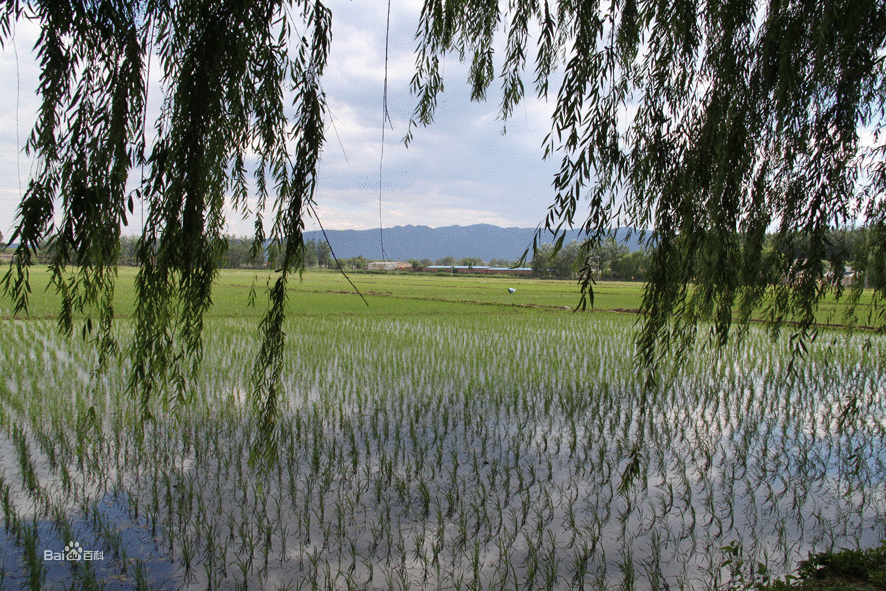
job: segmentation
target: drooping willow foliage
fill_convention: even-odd
[[[41,241],[52,253],[53,286],[62,294],[61,329],[71,333],[74,313],[86,315],[85,332],[95,334],[104,358],[116,350],[111,330],[113,294],[121,226],[133,212],[134,194],[149,205],[139,246],[131,385],[146,414],[150,397],[159,394],[175,404],[187,395],[187,382],[200,362],[203,315],[211,305],[211,289],[222,250],[226,206],[245,213],[251,173],[259,202],[253,249],[258,253],[269,239],[277,252],[277,277],[270,289],[270,303],[261,325],[263,338],[253,375],[256,399],[262,406],[261,419],[270,425],[274,420],[283,346],[283,323],[287,278],[303,266],[303,217],[313,199],[317,165],[324,136],[325,98],[319,86],[331,41],[331,14],[320,1],[91,1],[6,3],[0,23],[0,40],[7,41],[18,18],[38,19],[42,31],[37,45],[42,71],[39,89],[44,102],[27,146],[39,164],[21,203],[16,238],[20,243],[4,283],[20,310],[27,309],[28,267]],[[147,128],[145,105],[149,75],[159,74],[164,94],[162,112],[154,130]],[[273,215],[270,234],[266,237],[260,213],[268,207]],[[150,72],[150,53],[159,56]],[[291,104],[295,118],[286,117]]]
[[[643,303],[639,361],[653,368],[662,352],[684,346],[694,338],[700,318],[713,318],[712,339],[724,344],[735,320],[745,327],[753,310],[763,305],[773,329],[795,322],[797,352],[816,334],[815,311],[824,297],[850,286],[848,302],[858,302],[865,284],[876,289],[868,325],[886,326],[886,168],[882,133],[886,95],[886,2],[882,0],[676,0],[670,1],[426,0],[417,30],[416,72],[411,86],[419,101],[410,128],[430,124],[443,85],[441,63],[448,53],[470,61],[472,98],[482,101],[493,82],[502,86],[501,116],[506,119],[523,97],[527,67],[537,94],[547,98],[558,83],[551,132],[544,141],[544,156],[562,159],[543,230],[584,229],[586,254],[617,224],[650,229],[651,271]],[[255,393],[266,425],[273,425],[284,340],[283,324],[287,277],[301,267],[303,214],[311,206],[323,133],[324,99],[320,83],[330,43],[331,13],[318,1],[150,0],[7,3],[0,18],[0,40],[7,41],[17,18],[39,19],[42,109],[28,146],[40,163],[21,205],[13,269],[4,279],[20,310],[26,308],[28,267],[39,242],[47,238],[53,252],[54,285],[63,296],[61,327],[70,332],[75,311],[97,321],[96,337],[105,356],[115,351],[111,331],[113,283],[121,224],[132,211],[131,187],[150,207],[140,244],[132,386],[145,403],[161,388],[160,376],[174,376],[179,397],[200,356],[202,319],[211,302],[226,201],[245,211],[249,174],[253,175],[260,205],[255,227],[256,251],[269,239],[282,254],[262,328],[263,339],[254,370]],[[863,224],[867,241],[860,258],[850,261],[827,255],[830,230]],[[164,93],[163,113],[154,130],[145,130],[145,99],[151,51],[158,55]],[[588,258],[581,269],[582,303],[593,303],[593,268]],[[506,48],[498,70],[492,56],[499,38]],[[270,236],[263,234],[262,210],[274,217]],[[294,100],[296,116],[289,120],[283,111]],[[851,285],[844,276],[850,263],[856,274]],[[132,172],[143,165],[147,173],[138,181]],[[256,154],[255,167],[247,166],[247,154]]]
[[[816,332],[815,310],[827,293],[843,294],[848,263],[857,273],[851,298],[857,301],[864,285],[875,287],[878,316],[872,323],[884,327],[883,302],[886,293],[884,224],[886,219],[883,125],[886,94],[886,4],[881,0],[700,0],[646,1],[514,0],[506,4],[476,0],[426,0],[421,17],[413,91],[420,98],[409,129],[432,122],[436,99],[443,86],[440,63],[447,53],[469,60],[473,99],[483,99],[490,84],[502,84],[501,118],[506,119],[524,95],[524,73],[534,53],[534,87],[539,97],[548,98],[552,81],[559,80],[551,131],[544,142],[544,156],[562,159],[553,183],[556,194],[541,231],[577,226],[584,230],[586,254],[617,224],[652,229],[647,239],[653,248],[639,348],[641,360],[650,368],[664,351],[684,346],[695,337],[699,318],[713,318],[712,338],[723,344],[735,318],[745,327],[753,310],[763,305],[773,328],[794,322],[798,353]],[[866,248],[859,260],[849,261],[826,255],[830,229],[866,225]],[[585,302],[593,303],[593,267],[588,260],[580,271]],[[498,72],[493,62],[496,31],[504,31],[506,51]],[[766,232],[776,235],[767,249]]]

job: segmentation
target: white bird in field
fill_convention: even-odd
[[[512,294],[516,293],[516,289],[514,288],[508,288],[508,292],[511,294]]]

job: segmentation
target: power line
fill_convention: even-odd
[[[383,162],[385,135],[385,124],[391,125],[391,129],[393,130],[387,107],[388,77],[388,65],[389,43],[391,1],[388,0],[385,45],[384,88],[383,92],[381,138],[381,148],[379,170],[379,227],[380,241],[383,261],[387,262],[384,245],[382,215],[382,198]]]

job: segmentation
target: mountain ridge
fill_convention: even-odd
[[[535,228],[504,228],[488,224],[476,224],[467,226],[456,225],[437,228],[411,225],[369,230],[326,230],[330,245],[336,256],[340,258],[349,258],[361,255],[369,259],[403,260],[418,259],[438,259],[451,256],[457,259],[475,257],[486,261],[497,259],[518,260],[527,248],[531,248]],[[632,251],[642,249],[638,231],[630,228],[617,228],[616,240],[624,244]],[[305,240],[324,241],[323,231],[304,232]],[[564,239],[564,244],[577,239],[579,230],[568,230]],[[384,244],[384,253],[382,249],[382,239]],[[549,239],[541,242],[553,242]]]

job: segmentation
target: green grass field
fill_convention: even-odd
[[[265,440],[258,429],[251,383],[262,305],[246,307],[253,284],[260,301],[269,273],[223,271],[207,321],[199,374],[158,383],[147,421],[129,389],[130,360],[120,355],[98,372],[92,342],[60,336],[54,323],[59,298],[45,290],[46,273],[34,269],[31,320],[10,316],[11,302],[0,300],[0,591],[27,589],[320,589],[329,591],[612,589],[711,589],[739,591],[795,571],[808,554],[873,547],[886,537],[886,419],[886,341],[879,336],[828,332],[790,372],[790,342],[752,326],[744,342],[713,351],[702,342],[680,359],[662,359],[662,383],[648,391],[633,358],[638,315],[603,311],[638,307],[641,284],[601,283],[595,312],[572,314],[579,297],[575,282],[499,278],[353,274],[352,279],[370,303],[368,308],[340,274],[313,271],[292,283],[275,457],[253,464],[249,452]],[[115,336],[124,352],[132,339],[133,269],[122,269],[117,292]],[[74,562],[64,555],[72,542],[98,560]]]
[[[350,274],[350,279],[366,299],[367,305],[342,274],[333,271],[311,270],[305,272],[301,280],[295,278],[290,282],[289,314],[296,316],[309,315],[427,315],[553,312],[561,313],[578,305],[580,294],[576,282],[519,278],[468,276],[457,277],[423,275],[407,273],[385,275],[356,273]],[[272,273],[250,270],[222,270],[213,293],[213,307],[208,316],[219,317],[260,316],[263,311],[262,297]],[[32,290],[29,303],[29,316],[36,318],[52,318],[58,313],[60,300],[48,285],[49,274],[46,268],[36,267],[31,272]],[[638,309],[643,284],[610,282],[599,284],[595,309]],[[127,317],[133,313],[135,268],[121,267],[115,294],[115,315]],[[0,307],[4,316],[10,316],[12,305],[7,296],[1,296]],[[254,287],[257,295],[255,308],[248,308],[249,294]],[[518,290],[514,295],[508,292],[509,286]]]
[[[366,304],[340,272],[323,270],[307,270],[301,280],[295,278],[291,281],[288,314],[292,316],[316,316],[469,315],[478,314],[569,313],[579,305],[580,291],[576,281],[505,277],[426,275],[407,272],[386,274],[351,273],[349,277],[365,299]],[[265,291],[273,273],[253,270],[222,270],[214,287],[213,306],[208,317],[260,317],[264,311]],[[595,287],[594,306],[585,313],[603,312],[634,313],[640,308],[645,284],[637,282],[599,282]],[[54,318],[59,312],[60,300],[51,288],[47,289],[49,274],[47,268],[36,266],[31,271],[32,290],[29,300],[29,317],[41,319]],[[135,297],[134,282],[137,268],[121,267],[116,287],[114,304],[116,316],[124,318],[133,314]],[[847,304],[829,297],[817,312],[817,321],[823,325],[842,325]],[[6,294],[0,294],[0,317],[11,317],[12,304]],[[857,323],[863,327],[872,324],[871,320],[862,314]],[[249,307],[250,292],[256,291],[255,306]],[[862,304],[870,301],[870,294],[864,294]],[[515,288],[517,293],[509,294],[508,288]]]

